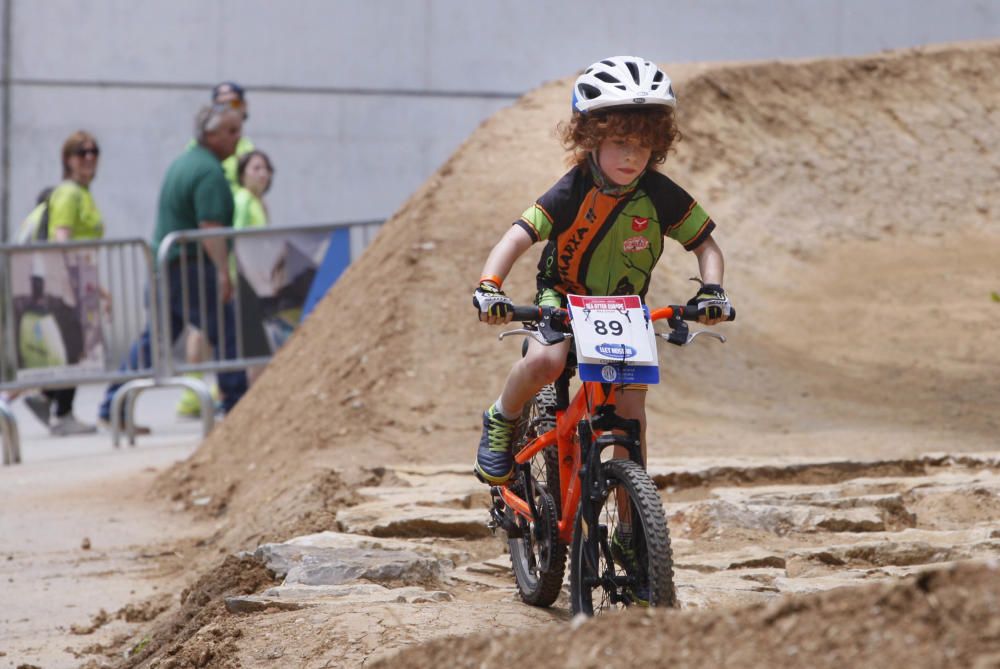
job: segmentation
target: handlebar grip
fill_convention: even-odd
[[[674,311],[674,313],[678,313],[681,315],[681,319],[687,321],[697,321],[699,316],[697,308],[687,305],[672,305],[671,307]],[[736,317],[736,313],[735,309],[731,307],[729,317],[725,320],[730,321],[734,321]]]
[[[536,305],[517,305],[513,307],[513,321],[532,322],[536,322],[542,319],[542,312],[540,307]]]

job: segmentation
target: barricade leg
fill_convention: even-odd
[[[120,436],[123,426],[127,431],[130,445],[134,446],[135,442],[134,425],[134,418],[132,408],[131,394],[156,385],[156,381],[152,379],[136,379],[121,385],[114,390],[111,402],[111,409],[109,420],[112,430],[112,441],[115,448],[119,447]],[[128,416],[124,416],[125,425],[122,424],[124,410],[126,401],[129,406]]]
[[[191,390],[199,399],[203,432],[203,436],[207,436],[214,426],[214,417],[215,409],[209,386],[202,380],[184,376],[159,379],[139,379],[128,382],[120,386],[114,393],[111,404],[110,422],[112,429],[112,441],[115,448],[119,447],[120,434],[123,430],[128,437],[130,447],[135,445],[135,422],[134,415],[135,403],[142,392],[151,388],[160,388],[181,386]]]
[[[21,460],[19,440],[19,434],[16,420],[8,404],[4,401],[0,399],[0,433],[0,437],[2,437],[3,465],[19,464]]]

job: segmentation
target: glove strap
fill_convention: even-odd
[[[498,290],[502,287],[503,279],[496,275],[484,275],[479,280],[480,284],[487,282],[493,283]]]

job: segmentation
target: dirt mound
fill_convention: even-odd
[[[742,319],[725,327],[731,343],[662,353],[666,383],[649,396],[653,453],[910,455],[930,450],[984,450],[995,444],[1000,339],[989,335],[998,307],[990,301],[999,237],[988,225],[1000,209],[995,129],[1000,123],[1000,90],[991,83],[1000,59],[1000,42],[915,50],[856,59],[667,68],[676,82],[684,140],[663,169],[700,199],[719,224],[717,237],[727,256],[727,285]],[[358,469],[397,461],[471,461],[481,409],[495,396],[518,347],[500,344],[471,314],[470,293],[489,249],[511,222],[564,171],[564,155],[552,129],[566,114],[570,79],[545,85],[485,122],[386,225],[370,249],[352,265],[251,391],[194,456],[161,479],[160,493],[185,501],[212,498],[203,508],[224,519],[218,539],[229,550],[251,547],[260,540],[331,527],[339,507],[352,503],[350,489],[374,474]],[[654,279],[651,303],[676,302],[688,298],[697,264],[681,248],[667,250]],[[518,302],[531,299],[536,249],[516,267],[505,288]]]
[[[201,576],[196,582],[181,593],[179,607],[163,620],[155,622],[140,641],[128,649],[119,667],[123,669],[145,665],[168,667],[227,667],[240,665],[229,661],[235,642],[242,634],[241,630],[227,623],[224,602],[226,596],[252,594],[272,581],[272,575],[258,562],[250,558],[229,556]]]
[[[547,628],[528,633],[443,639],[405,652],[372,666],[417,669],[435,667],[537,666],[612,667],[666,666],[677,667],[815,667],[876,666],[891,657],[894,666],[923,667],[993,667],[1000,663],[1000,582],[995,563],[926,573],[900,583],[860,588],[843,588],[818,594],[778,600],[770,604],[730,610],[683,613],[658,610],[592,619],[577,627]],[[643,642],[622,642],[635,637],[638,630]]]

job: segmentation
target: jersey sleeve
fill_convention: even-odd
[[[573,204],[573,195],[579,188],[581,177],[579,168],[574,167],[522,214],[514,224],[523,228],[535,242],[550,239],[552,233],[570,225],[577,211]]]
[[[649,193],[657,209],[663,235],[682,244],[686,250],[694,250],[711,234],[715,227],[715,223],[697,201],[682,188],[663,174],[656,172],[651,174]]]

